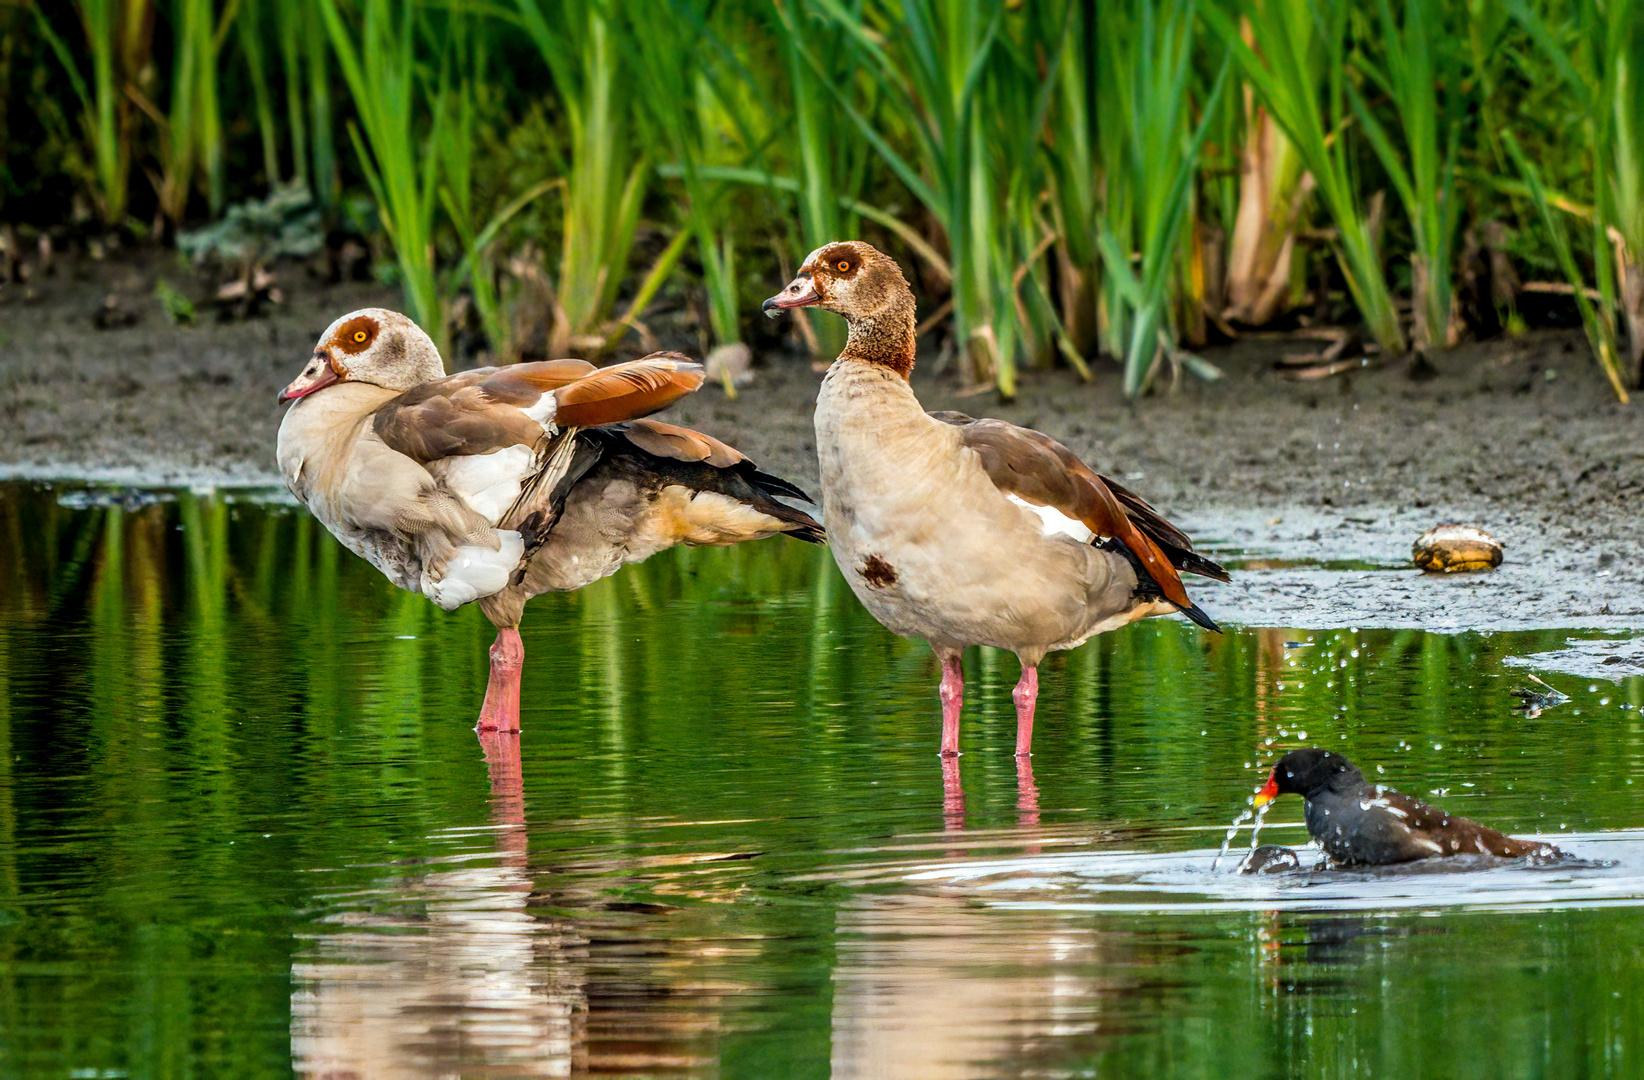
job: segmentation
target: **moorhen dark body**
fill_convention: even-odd
[[[1283,793],[1296,793],[1305,797],[1307,829],[1336,863],[1344,865],[1381,865],[1454,855],[1489,855],[1511,859],[1531,855],[1555,857],[1564,853],[1547,843],[1516,839],[1377,784],[1368,783],[1358,768],[1343,756],[1314,747],[1290,752],[1275,764],[1267,782],[1255,798],[1255,805],[1261,807]]]

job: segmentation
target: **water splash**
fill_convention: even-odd
[[[1241,825],[1256,814],[1252,806],[1247,806],[1234,821],[1228,830],[1212,865],[1212,871],[1217,869],[1221,861],[1225,858],[1233,839]]]
[[[1242,811],[1229,828],[1212,864],[1211,870],[1215,871],[1226,856],[1233,840],[1239,829],[1247,820],[1253,820],[1249,849],[1253,853],[1259,845],[1259,834],[1266,815],[1273,803],[1269,802],[1256,809],[1250,804]]]
[[[1259,834],[1264,822],[1265,817],[1272,805],[1271,800],[1256,810],[1252,827],[1249,849],[1252,853],[1257,849],[1259,842]]]

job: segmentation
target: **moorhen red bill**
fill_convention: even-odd
[[[1340,865],[1381,865],[1455,855],[1488,855],[1507,858],[1528,856],[1557,857],[1563,854],[1557,847],[1541,842],[1517,839],[1433,807],[1381,785],[1368,783],[1358,768],[1341,755],[1313,747],[1285,754],[1274,766],[1264,787],[1254,797],[1258,808],[1284,793],[1298,793],[1306,799],[1305,818],[1310,835],[1320,842],[1331,859]]]

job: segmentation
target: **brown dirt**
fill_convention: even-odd
[[[1460,348],[1437,356],[1420,379],[1401,361],[1317,382],[1291,382],[1273,368],[1277,355],[1318,347],[1297,339],[1249,340],[1207,355],[1228,373],[1217,384],[1184,377],[1178,387],[1133,403],[1122,398],[1116,367],[1101,364],[1091,385],[1063,371],[1027,374],[1019,400],[1005,405],[989,394],[967,396],[926,357],[912,380],[926,406],[998,416],[1050,433],[1246,568],[1232,586],[1196,585],[1199,602],[1219,618],[1250,625],[1478,627],[1547,626],[1644,627],[1644,451],[1639,407],[1615,402],[1577,334],[1550,332]],[[197,297],[206,291],[185,267],[157,259],[65,266],[27,299],[17,285],[0,289],[0,477],[87,479],[130,484],[276,484],[272,449],[281,411],[274,396],[302,365],[320,330],[337,315],[360,306],[396,304],[396,292],[373,284],[322,285],[297,268],[281,271],[288,301],[267,318],[221,323],[203,305],[197,327],[172,327],[151,293],[161,275]],[[763,464],[814,490],[816,471],[810,412],[818,376],[804,358],[780,353],[762,357],[753,383],[733,402],[712,385],[673,408],[668,419],[712,431]],[[1424,528],[1448,519],[1476,522],[1507,543],[1506,563],[1494,573],[1438,578],[1407,570],[1411,542]],[[142,318],[130,328],[97,330],[92,318],[111,291]]]

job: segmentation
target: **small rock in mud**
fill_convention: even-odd
[[[1416,565],[1427,572],[1465,572],[1491,569],[1502,564],[1503,545],[1479,527],[1469,524],[1447,523],[1435,527],[1420,536],[1413,545],[1412,556]]]
[[[140,320],[140,314],[131,302],[115,293],[110,293],[93,316],[93,324],[99,329],[120,329],[135,326]]]
[[[1295,872],[1301,869],[1299,857],[1294,850],[1276,845],[1264,845],[1253,850],[1238,867],[1239,874],[1258,875],[1266,875]]]

